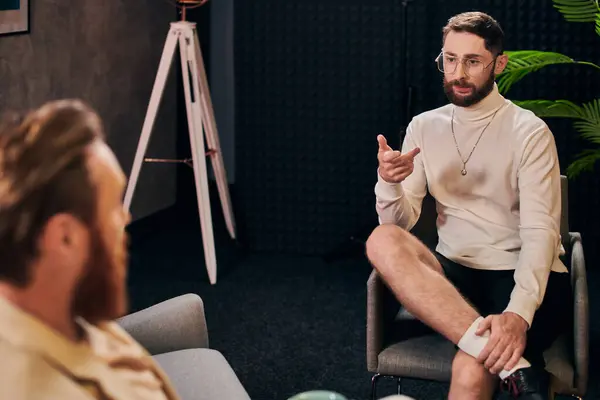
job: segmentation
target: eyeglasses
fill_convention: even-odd
[[[435,61],[440,72],[448,74],[454,74],[456,71],[459,63],[462,63],[465,74],[471,77],[475,77],[483,73],[485,69],[486,69],[496,61],[496,56],[487,66],[480,60],[472,58],[461,59],[458,57],[451,55],[444,54],[443,50],[436,58]]]

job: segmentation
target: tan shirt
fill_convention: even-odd
[[[4,299],[0,299],[0,399],[20,400],[47,399],[63,400],[67,399],[154,400],[175,400],[179,399],[166,376],[148,353],[114,322],[93,326],[83,321],[79,321],[87,336],[87,340],[80,343],[74,343],[50,328],[34,317],[22,311]]]
[[[560,239],[561,196],[560,170],[553,134],[545,123],[532,112],[519,107],[501,95],[495,84],[493,91],[481,102],[471,108],[462,108],[449,104],[416,116],[409,125],[402,148],[403,153],[419,146],[421,152],[414,159],[414,172],[400,184],[389,184],[379,176],[375,188],[377,212],[381,223],[395,224],[410,230],[420,217],[422,201],[428,190],[437,202],[438,252],[450,259],[471,268],[494,270],[515,270],[515,286],[506,310],[519,314],[530,324],[544,297],[550,271],[568,272],[558,256],[564,253]],[[466,165],[467,175],[462,175],[463,164],[460,157],[464,160],[472,153]],[[456,143],[451,129],[453,114]]]

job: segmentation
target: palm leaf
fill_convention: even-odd
[[[600,145],[600,99],[596,99],[590,102],[582,104],[581,106],[567,100],[535,100],[513,101],[516,105],[534,112],[539,118],[569,118],[577,120],[572,124],[582,138],[596,145]],[[574,177],[584,171],[591,170],[600,156],[600,149],[594,151],[589,150],[582,153],[576,159],[567,169],[567,176]]]
[[[583,172],[588,171],[593,171],[595,164],[600,158],[600,149],[590,150],[592,149],[587,149],[582,152],[578,155],[576,160],[569,165],[566,172],[569,178],[574,178]]]
[[[585,119],[586,119],[595,123],[599,123],[600,125],[600,99],[596,99],[588,103],[584,103],[582,106],[584,110]]]
[[[554,101],[548,100],[529,100],[519,101],[513,100],[513,103],[521,107],[529,110],[535,113],[539,118],[572,118],[576,119],[583,118],[584,112],[583,107],[567,100],[558,100]]]
[[[585,139],[594,144],[600,145],[600,125],[591,123],[586,121],[579,121],[574,124],[575,129],[579,132],[581,137]]]
[[[591,141],[593,143],[600,144],[600,98],[587,103],[585,103],[580,106],[568,100],[535,100],[513,101],[516,105],[534,112],[539,118],[569,118],[576,119],[574,126],[584,139]]]
[[[595,22],[596,33],[600,36],[600,5],[598,0],[553,0],[554,6],[564,17],[566,21],[573,22]]]
[[[514,84],[530,73],[550,65],[563,64],[582,64],[592,66],[600,70],[600,66],[589,62],[580,62],[560,53],[532,50],[520,50],[516,51],[506,51],[509,58],[507,65],[503,72],[499,74],[497,82],[500,93],[506,93],[511,87]]]
[[[574,122],[574,127],[581,133],[581,137],[593,143],[600,145],[600,99],[597,99],[589,103],[584,104],[583,107],[584,112],[581,121]]]

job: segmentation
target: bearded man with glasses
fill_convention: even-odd
[[[564,253],[559,232],[561,212],[560,170],[554,138],[548,126],[530,111],[518,107],[499,93],[494,79],[506,66],[508,58],[503,52],[504,33],[497,21],[482,12],[467,12],[452,17],[443,30],[443,48],[435,61],[443,77],[443,89],[450,103],[414,117],[408,126],[401,151],[392,149],[382,135],[378,136],[378,179],[375,186],[376,208],[380,223],[367,240],[367,257],[406,310],[454,343],[458,349],[453,363],[449,399],[492,399],[498,382],[517,399],[547,399],[549,391],[543,353],[570,323],[570,274],[560,258]],[[419,219],[423,199],[428,191],[436,199],[438,244],[431,250],[409,232]]]

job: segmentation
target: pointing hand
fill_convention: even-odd
[[[382,135],[378,135],[377,138],[379,146],[378,152],[379,170],[379,174],[387,183],[400,183],[414,171],[414,157],[421,152],[419,148],[415,148],[404,154],[397,150],[393,150],[387,143],[386,138]]]

